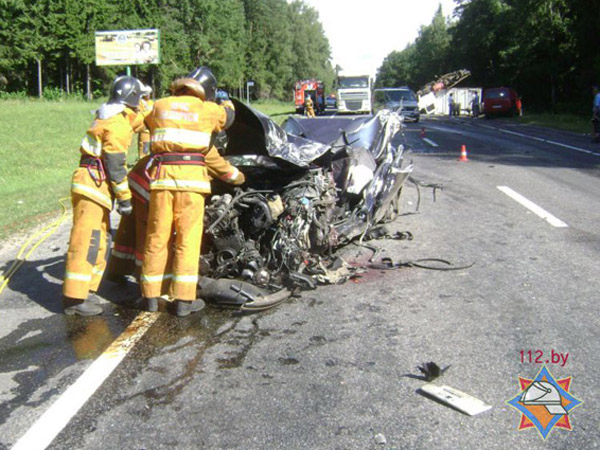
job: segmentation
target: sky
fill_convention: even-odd
[[[441,4],[443,15],[447,17],[453,13],[454,0],[303,0],[318,11],[320,21],[324,29],[332,50],[332,61],[334,68],[338,63],[343,70],[342,74],[351,75],[370,75],[374,77],[384,58],[394,50],[401,51],[416,39],[421,26],[430,24],[439,5]]]

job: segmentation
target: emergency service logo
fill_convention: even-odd
[[[584,402],[574,397],[570,392],[572,377],[556,380],[545,365],[533,379],[519,377],[520,393],[506,402],[521,413],[520,423],[518,429],[519,431],[535,427],[543,439],[546,439],[555,427],[571,431],[572,427],[570,419],[570,412]]]

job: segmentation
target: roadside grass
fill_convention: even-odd
[[[534,125],[579,133],[591,133],[592,125],[589,117],[585,117],[572,114],[560,114],[538,113],[529,113],[525,112],[523,116],[517,117],[510,120],[530,125]]]
[[[3,213],[0,217],[0,239],[14,232],[25,230],[47,219],[49,215],[60,211],[59,199],[69,195],[71,174],[79,159],[78,148],[82,138],[93,117],[90,111],[97,107],[97,103],[81,101],[50,102],[31,100],[7,100],[0,103],[0,209]]]
[[[69,196],[72,173],[79,161],[78,149],[82,139],[93,118],[92,112],[105,100],[101,98],[97,101],[71,100],[53,102],[34,100],[0,100],[0,212],[0,240],[14,233],[24,231],[49,220],[61,211],[60,198]],[[262,101],[250,105],[281,123],[294,109],[293,104]],[[137,158],[137,141],[134,136],[128,159],[131,163]]]
[[[291,114],[295,114],[295,107],[293,102],[284,102],[273,100],[268,101],[260,100],[261,101],[252,102],[250,106],[269,116],[277,123],[281,125],[286,118]]]

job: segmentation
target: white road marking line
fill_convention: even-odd
[[[540,217],[555,227],[568,227],[568,225],[545,210],[533,202],[524,197],[520,194],[510,188],[506,186],[497,186],[498,189]]]
[[[481,127],[489,129],[498,131],[502,133],[513,135],[546,143],[566,148],[583,153],[592,155],[596,156],[600,156],[600,153],[589,150],[550,140],[512,131],[485,125],[480,125]]]
[[[422,140],[426,142],[433,147],[438,147],[438,144],[428,138],[425,137],[421,139],[424,139]]]
[[[120,363],[128,353],[158,318],[160,313],[141,312],[126,329],[82,374],[50,407],[16,443],[12,450],[43,450],[48,446],[78,411],[102,384],[105,380]]]

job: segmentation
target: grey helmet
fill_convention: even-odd
[[[110,90],[110,96],[107,104],[123,104],[133,108],[137,108],[139,104],[142,93],[142,87],[141,83],[137,78],[129,76],[119,76],[114,80]]]
[[[197,81],[201,84],[204,89],[205,93],[205,100],[210,101],[214,101],[216,96],[217,84],[216,78],[212,72],[208,67],[204,66],[200,66],[188,74],[186,78],[191,78]]]

